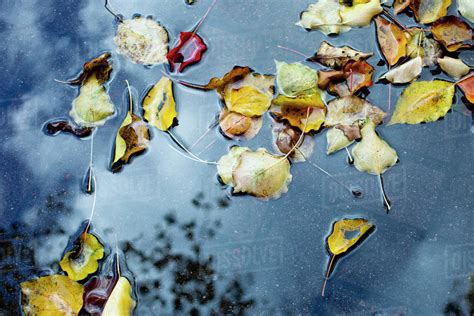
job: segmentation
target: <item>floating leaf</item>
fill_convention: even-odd
[[[105,53],[87,62],[83,65],[83,69],[77,78],[67,81],[68,84],[75,85],[80,85],[84,83],[91,75],[95,75],[99,83],[102,84],[108,81],[110,77],[110,74],[112,70],[112,66],[109,60],[112,54],[108,53]]]
[[[50,135],[55,136],[62,132],[70,133],[79,138],[84,138],[93,134],[94,128],[90,127],[81,127],[76,125],[72,122],[65,120],[54,120],[47,123],[46,124],[44,129],[46,133]]]
[[[460,18],[455,16],[446,16],[437,21],[432,25],[431,30],[434,38],[438,41],[450,52],[456,51],[461,48],[467,48],[472,47],[472,36],[473,36],[471,27],[464,21]]]
[[[373,17],[377,15],[383,11],[380,0],[364,0],[360,1],[354,1],[352,6],[343,6],[340,12],[343,24],[353,27],[364,27],[369,26],[371,21]]]
[[[471,0],[457,0],[458,8],[458,10],[464,18],[468,19],[471,23],[474,23],[474,2]]]
[[[83,305],[83,286],[67,277],[62,275],[51,275],[27,281],[21,283],[22,303],[22,308],[25,315],[35,315],[39,316],[58,315],[78,315]]]
[[[189,66],[197,63],[201,60],[203,53],[207,50],[207,46],[199,35],[194,32],[181,32],[177,45],[167,54],[167,58],[170,66],[170,71],[174,72],[175,64],[179,64],[178,72],[183,72],[185,68]]]
[[[166,56],[168,52],[168,34],[165,28],[155,21],[149,18],[137,16],[132,19],[123,20],[119,23],[114,41],[118,49],[119,53],[130,59],[133,63],[151,65],[161,64],[167,61]]]
[[[298,128],[305,133],[319,130],[325,119],[326,107],[319,93],[316,94],[304,95],[294,98],[290,98],[283,95],[280,95],[272,101],[273,105],[276,107],[272,114],[278,121],[286,120],[290,125]]]
[[[369,87],[373,85],[372,76],[374,69],[372,66],[365,61],[358,61],[356,62],[350,62],[346,64],[343,68],[344,78],[343,82],[336,82],[340,80],[330,81],[329,84],[329,91],[333,94],[341,96],[347,96],[352,95],[361,89],[365,87]]]
[[[375,18],[375,21],[377,29],[377,37],[380,48],[385,58],[390,66],[395,65],[400,59],[406,55],[406,51],[407,41],[403,32],[398,26],[379,16],[380,17]]]
[[[420,28],[410,28],[404,31],[405,37],[407,38],[406,55],[411,58],[422,57],[423,61],[423,66],[430,66],[436,63],[437,58],[441,56],[442,54],[441,46],[436,41],[432,39],[427,37],[424,30]]]
[[[442,58],[438,58],[438,63],[441,69],[449,75],[456,80],[460,79],[460,78],[469,73],[470,69],[471,68],[462,61],[462,60],[446,56]]]
[[[257,135],[261,128],[263,123],[263,119],[261,116],[257,117],[248,117],[241,114],[229,111],[225,107],[221,111],[219,118],[219,123],[221,130],[227,137],[231,138],[235,138],[241,136],[247,139],[251,139]]]
[[[474,104],[474,74],[461,81],[457,84],[464,93],[467,99],[470,103]]]
[[[326,115],[325,126],[330,127],[339,125],[350,126],[355,124],[359,125],[365,121],[368,116],[376,125],[382,123],[384,116],[385,118],[386,113],[377,107],[371,104],[365,100],[356,96],[348,96],[341,98],[335,99],[330,102],[327,107],[328,111]]]
[[[132,288],[130,283],[126,277],[120,276],[104,308],[102,315],[106,316],[107,315],[113,316],[114,315],[132,315],[132,312],[136,304],[132,296]]]
[[[322,290],[322,296],[324,296],[327,281],[332,271],[334,261],[336,257],[347,252],[356,246],[374,230],[375,226],[367,221],[369,220],[361,218],[357,218],[355,219],[342,219],[334,223],[331,233],[327,240],[328,249],[330,253],[331,257],[327,270]]]
[[[300,95],[311,95],[319,92],[317,85],[318,80],[317,73],[315,70],[300,63],[294,63],[290,64],[283,62],[275,61],[277,72],[277,82],[280,93],[289,97],[296,97]]]
[[[302,162],[306,161],[305,157],[311,156],[314,146],[314,140],[306,134],[303,138],[303,141],[299,141],[301,137],[301,131],[300,131],[293,127],[283,123],[274,122],[272,125],[272,131],[274,148],[286,156],[287,153],[293,162]]]
[[[222,157],[218,163],[218,171],[223,182],[232,185],[234,189],[234,193],[247,193],[263,199],[275,199],[288,190],[287,186],[291,181],[292,177],[290,173],[290,163],[286,157],[275,156],[269,153],[264,149],[259,149],[254,152],[247,149],[243,150],[233,148],[229,154]],[[229,168],[232,168],[232,176],[231,181],[229,178]]]
[[[73,244],[73,249],[65,253],[65,254],[60,262],[61,269],[67,273],[69,278],[75,281],[79,281],[84,279],[89,275],[96,272],[98,268],[98,261],[104,257],[104,247],[95,236],[87,232],[83,232],[77,240]]]
[[[410,60],[394,68],[393,68],[383,75],[380,79],[384,79],[392,83],[402,84],[411,82],[416,79],[420,75],[422,71],[423,61],[421,57],[417,57]]]
[[[393,3],[394,13],[397,14],[398,14],[404,11],[410,5],[411,1],[412,0],[395,0]]]
[[[349,140],[349,138],[345,136],[345,134],[341,129],[337,128],[331,128],[327,131],[326,135],[327,143],[327,153],[328,155],[340,150],[348,146],[354,142],[354,140]]]
[[[158,83],[149,90],[143,102],[144,116],[145,120],[153,125],[157,128],[163,131],[167,131],[175,122],[177,117],[176,106],[173,93],[173,84],[171,80],[166,77],[162,77]]]
[[[411,83],[402,93],[397,103],[395,111],[389,124],[407,123],[408,124],[417,124],[423,122],[430,122],[435,121],[444,116],[452,106],[455,89],[453,83],[438,80],[432,81],[422,81]]]
[[[417,21],[424,24],[428,24],[434,22],[447,14],[448,9],[451,4],[451,0],[411,0],[410,7],[414,13]]]
[[[375,130],[375,124],[370,120],[368,120],[361,130],[362,140],[353,147],[352,152],[355,167],[360,171],[375,175],[382,175],[386,170],[395,165],[398,160],[397,152],[392,148],[383,140],[378,136]]]
[[[328,43],[323,41],[318,49],[316,53],[310,60],[318,62],[328,67],[335,68],[341,68],[345,65],[350,61],[361,61],[371,57],[374,53],[364,53],[353,49],[348,46],[335,47]]]

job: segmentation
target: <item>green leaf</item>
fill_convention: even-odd
[[[307,95],[320,93],[319,89],[317,85],[318,80],[317,71],[298,62],[290,64],[283,62],[275,61],[277,72],[277,82],[280,93],[289,97],[295,97],[301,95]]]

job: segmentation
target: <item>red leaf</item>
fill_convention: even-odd
[[[171,71],[173,72],[176,64],[180,64],[177,72],[182,72],[187,67],[200,61],[203,53],[208,49],[201,37],[194,32],[181,32],[178,43],[167,55]]]

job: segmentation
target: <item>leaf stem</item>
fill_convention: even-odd
[[[123,23],[123,17],[116,13],[112,8],[109,2],[111,0],[105,0],[105,2],[104,6],[106,10],[110,13],[121,23]]]
[[[382,174],[379,174],[378,179],[379,177],[379,184],[381,192],[383,199],[384,206],[386,209],[388,214],[391,209],[391,202],[386,194],[385,190],[384,185]]]
[[[307,60],[311,60],[313,58],[301,52],[294,49],[279,45],[277,45],[278,48],[294,53],[306,58]]]
[[[194,36],[202,24],[209,14],[213,8],[217,3],[218,0],[214,0],[210,6],[208,8],[206,12],[203,17],[202,17],[200,21],[194,29],[192,35],[193,36]]]
[[[327,270],[326,273],[322,289],[321,294],[323,298],[325,295],[325,290],[327,283],[332,267],[334,261],[335,255],[331,255],[331,257],[329,265]]]

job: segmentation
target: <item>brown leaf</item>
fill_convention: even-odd
[[[371,57],[374,53],[364,53],[353,49],[348,46],[338,47],[333,46],[327,42],[323,41],[317,51],[315,55],[308,60],[315,61],[320,63],[328,67],[335,68],[341,68],[350,61],[361,61]]]
[[[439,42],[450,52],[454,52],[461,48],[468,48],[473,46],[472,38],[472,30],[470,26],[464,21],[460,18],[455,16],[446,16],[433,23],[431,30],[434,38]]]
[[[322,71],[318,71],[318,87],[323,90],[326,90],[331,82],[338,81],[342,81],[346,79],[346,76],[343,70],[328,70],[330,71],[320,70]]]
[[[414,13],[417,21],[424,24],[428,24],[433,22],[446,15],[452,0],[412,0],[410,3],[410,7]]]
[[[68,83],[72,85],[80,85],[87,80],[89,76],[95,73],[99,84],[103,84],[104,82],[108,81],[112,67],[109,61],[111,54],[109,53],[105,53],[87,62],[83,66],[83,70],[76,79],[69,80]]]
[[[457,84],[460,89],[464,92],[465,96],[470,103],[474,104],[474,73],[464,79]]]
[[[345,96],[352,95],[359,90],[364,87],[369,87],[373,85],[372,76],[374,69],[372,66],[365,61],[358,61],[356,62],[350,62],[344,66],[343,72],[344,70],[345,81],[337,83],[333,82],[329,83],[329,91],[334,94],[341,96]]]
[[[411,1],[412,0],[395,0],[393,3],[394,13],[397,14],[401,13],[402,12],[410,5]]]
[[[398,62],[400,58],[406,56],[406,50],[407,40],[402,30],[398,26],[379,16],[375,18],[377,30],[377,36],[379,45],[382,53],[390,66],[394,65]]]
[[[334,127],[342,131],[347,138],[351,141],[360,139],[362,137],[361,134],[359,125],[337,125]]]
[[[219,119],[219,124],[222,132],[228,137],[233,139],[234,138],[241,136],[245,137],[246,139],[250,139],[256,136],[262,126],[263,121],[263,117],[248,117],[236,112],[229,111],[227,108],[223,108],[220,114]]]

